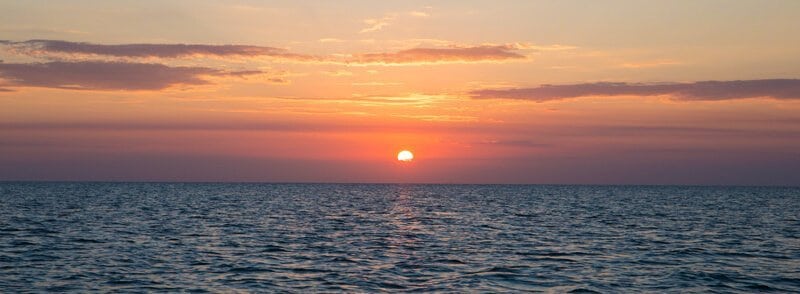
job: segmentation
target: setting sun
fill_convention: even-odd
[[[262,0],[26,1],[0,0],[0,261],[0,292],[148,292],[152,290],[223,292],[555,292],[759,292],[800,293],[800,44],[800,0],[676,0],[668,1],[606,0],[408,1],[268,1]]]
[[[413,153],[407,150],[403,150],[398,153],[397,158],[398,161],[407,162],[408,162],[412,161],[414,157]]]

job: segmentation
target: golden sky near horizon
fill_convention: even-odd
[[[0,112],[0,179],[89,180],[168,180],[525,183],[800,184],[796,171],[800,164],[800,8],[798,1],[672,1],[661,3],[637,1],[424,1],[382,2],[360,1],[295,3],[291,1],[0,1]],[[397,165],[396,153],[404,148],[414,151],[414,165]]]

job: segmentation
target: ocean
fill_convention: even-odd
[[[513,185],[314,184],[128,183],[26,183],[0,182],[0,292],[287,292],[526,292],[530,291],[584,293],[655,292],[800,292],[800,188],[777,187],[600,186]]]

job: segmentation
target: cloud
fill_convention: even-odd
[[[404,12],[395,12],[384,14],[383,18],[374,18],[364,19],[362,22],[367,26],[359,31],[360,34],[376,32],[381,30],[390,25],[397,19],[402,19],[407,17],[418,18],[426,18],[431,16],[428,12],[417,10],[412,11]],[[430,7],[425,7],[425,9],[430,9]]]
[[[0,77],[6,81],[5,87],[39,87],[84,90],[160,90],[176,85],[199,85],[210,84],[208,77],[240,77],[264,73],[260,71],[226,71],[203,67],[171,67],[163,64],[89,61],[63,62],[29,63],[22,64],[14,63],[0,63]]]
[[[507,46],[522,50],[550,51],[562,51],[578,49],[578,47],[574,46],[557,44],[547,45],[539,45],[523,42],[518,43],[514,43]]]
[[[325,43],[340,43],[345,42],[344,40],[336,38],[321,38],[323,39],[318,39],[318,42]]]
[[[324,71],[320,73],[333,77],[340,77],[349,76],[353,76],[353,72],[352,72],[345,70],[337,70],[333,71]]]
[[[403,85],[403,83],[395,82],[383,82],[374,81],[370,82],[357,82],[351,83],[351,85],[356,86],[394,86]]]
[[[661,61],[642,62],[638,62],[624,63],[620,65],[621,67],[626,68],[647,68],[667,66],[678,65],[684,64],[682,62],[670,60],[659,60]]]
[[[450,63],[471,62],[516,60],[527,58],[523,55],[515,52],[516,47],[507,45],[484,45],[482,46],[452,47],[450,48],[416,48],[404,50],[392,53],[374,53],[358,54],[353,56],[348,63],[372,64],[400,64],[423,63]]]
[[[540,143],[527,140],[484,140],[475,143],[481,145],[488,145],[510,147],[535,148],[552,147],[554,145],[550,144]]]
[[[368,33],[382,30],[386,26],[390,25],[392,20],[394,20],[394,16],[389,15],[379,19],[366,19],[362,22],[368,26],[363,29],[358,33]]]
[[[146,58],[150,57],[163,58],[175,58],[200,56],[223,57],[258,57],[262,56],[305,61],[315,59],[312,56],[292,53],[284,49],[272,47],[245,45],[217,45],[195,44],[121,44],[111,45],[82,42],[75,42],[56,40],[30,40],[21,42],[8,42],[0,43],[20,53],[31,55],[50,55],[54,54],[67,55],[90,55],[135,58]]]
[[[705,81],[686,83],[645,84],[635,83],[612,83],[608,82],[562,85],[544,85],[533,88],[487,89],[477,90],[469,93],[473,98],[484,99],[515,99],[530,100],[540,102],[590,96],[652,96],[669,95],[673,100],[696,101],[710,101],[751,98],[768,97],[776,99],[800,99],[800,79],[764,79],[762,80]]]
[[[314,55],[294,53],[280,48],[249,45],[169,44],[119,44],[113,45],[57,40],[33,40],[17,42],[16,41],[0,40],[0,46],[11,52],[41,58],[52,61],[79,61],[94,60],[132,62],[153,62],[152,58],[171,59],[202,57],[233,58],[257,58],[264,57],[299,62],[352,65],[365,64],[392,65],[409,64],[452,63],[465,63],[495,61],[523,60],[528,58],[519,51],[534,50],[567,50],[575,48],[561,45],[541,46],[524,43],[471,45],[455,45],[447,41],[431,39],[413,39],[394,42],[404,44],[399,48],[413,48],[393,52],[322,55]],[[343,40],[327,38],[318,40],[323,43],[340,42],[348,42]],[[381,26],[380,21],[376,20],[375,26]]]

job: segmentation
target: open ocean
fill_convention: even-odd
[[[770,187],[595,186],[519,185],[287,184],[114,183],[14,183],[0,183],[0,292],[189,291],[207,292],[376,292],[380,291],[503,292],[537,291],[582,293],[603,292],[800,292],[800,188]]]

